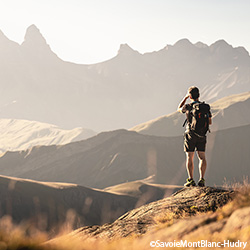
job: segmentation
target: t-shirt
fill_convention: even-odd
[[[192,122],[192,114],[191,116],[190,112],[192,109],[192,105],[196,103],[202,103],[199,101],[194,101],[194,102],[187,104],[184,105],[181,110],[182,110],[182,113],[186,113],[187,120],[186,131],[187,132],[189,131],[191,122]],[[209,107],[209,114],[208,112],[210,119],[212,116],[210,109],[210,105]]]

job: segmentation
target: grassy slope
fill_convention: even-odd
[[[226,240],[247,242],[249,244],[250,238],[249,232],[250,228],[249,214],[250,208],[250,191],[248,186],[240,189],[234,200],[218,210],[214,213],[209,212],[205,214],[192,216],[190,218],[186,218],[190,216],[182,215],[178,218],[169,217],[168,220],[158,220],[158,225],[143,236],[138,238],[133,236],[113,241],[107,241],[90,239],[84,240],[78,237],[65,237],[55,243],[57,245],[43,244],[47,236],[40,233],[34,232],[32,237],[27,237],[21,227],[15,226],[8,220],[1,220],[0,227],[1,246],[6,247],[2,249],[16,250],[26,247],[22,249],[61,250],[90,250],[95,249],[114,250],[119,249],[123,250],[128,249],[152,249],[150,246],[150,242],[157,239],[162,241],[186,239],[190,242],[192,242],[204,239],[211,241],[217,242]],[[188,229],[195,228],[188,233],[183,235],[177,233]],[[3,226],[5,226],[5,230],[1,230]],[[249,245],[245,248],[245,249],[249,249]]]

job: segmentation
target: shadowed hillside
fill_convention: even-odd
[[[74,184],[37,182],[23,179],[0,176],[0,217],[7,215],[11,216],[14,223],[27,222],[42,231],[49,231],[53,233],[63,230],[65,226],[76,228],[83,225],[87,225],[102,224],[113,221],[125,212],[135,207],[138,199],[128,196],[122,195],[118,195],[91,189]]]
[[[124,182],[144,179],[153,175],[158,179],[158,172],[163,173],[163,171],[169,175],[164,178],[166,182],[171,180],[176,174],[176,170],[169,166],[176,164],[182,165],[183,158],[176,159],[175,154],[171,156],[171,150],[175,149],[182,156],[182,145],[180,140],[175,138],[169,138],[154,137],[141,135],[135,132],[129,132],[124,130],[115,131],[102,133],[84,141],[68,144],[64,146],[52,146],[34,147],[29,150],[17,152],[6,152],[0,159],[0,173],[6,175],[46,181],[58,181],[75,183],[91,187],[103,188]]]
[[[43,181],[55,181],[75,183],[85,186],[103,188],[129,181],[141,180],[152,176],[152,183],[182,185],[186,178],[185,159],[185,155],[183,151],[183,137],[160,137],[144,135],[123,130],[109,132],[103,133],[89,139],[79,142],[71,143],[64,146],[52,146],[34,147],[29,150],[17,152],[7,152],[0,159],[0,173],[4,175],[33,179]],[[206,184],[211,186],[215,184],[221,185],[225,178],[229,181],[241,181],[244,176],[250,176],[249,168],[250,156],[249,152],[250,144],[250,125],[240,127],[227,129],[208,134],[207,156],[208,166],[206,177]],[[196,166],[195,171],[195,178],[197,179],[198,171]]]

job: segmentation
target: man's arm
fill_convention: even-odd
[[[187,100],[190,96],[188,94],[187,97],[186,95],[180,103],[178,107],[178,111],[182,113],[182,108],[185,104]]]

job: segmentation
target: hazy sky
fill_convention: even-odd
[[[22,44],[27,27],[34,24],[38,27],[52,49],[58,56],[64,60],[85,64],[98,62],[106,60],[116,55],[121,43],[127,43],[134,49],[142,53],[160,50],[167,44],[172,44],[183,38],[187,38],[193,43],[201,41],[209,45],[219,39],[224,39],[235,47],[243,46],[250,52],[250,0],[0,0],[0,28],[8,38]]]

